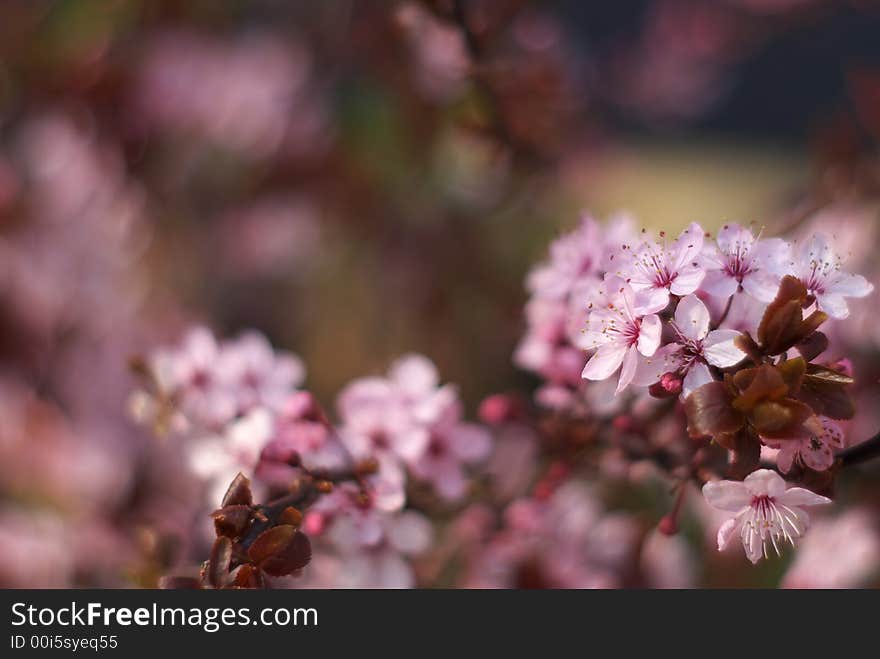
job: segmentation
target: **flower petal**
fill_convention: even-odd
[[[758,271],[749,274],[743,278],[742,284],[744,291],[760,302],[768,303],[774,300],[778,291],[780,278],[767,271]]]
[[[723,329],[710,331],[703,344],[703,354],[705,358],[710,364],[723,368],[732,366],[740,362],[746,357],[745,353],[735,345],[735,339],[740,335],[739,331]]]
[[[872,292],[874,288],[872,284],[868,282],[866,278],[860,275],[840,272],[833,276],[828,284],[827,288],[830,292],[848,297],[856,297],[858,298],[866,296]]]
[[[617,342],[602,344],[594,355],[589,360],[583,370],[582,374],[582,378],[590,380],[603,380],[607,378],[617,370],[621,365],[627,352],[627,346]]]
[[[687,295],[692,293],[697,290],[706,275],[706,271],[701,267],[692,265],[686,265],[679,270],[677,275],[670,287],[671,294],[680,295]]]
[[[629,348],[624,358],[618,383],[616,393],[618,394],[631,383],[635,374],[638,363],[638,352],[634,346]]]
[[[639,329],[638,346],[638,351],[645,356],[649,357],[653,355],[660,345],[662,329],[662,324],[659,316],[652,314],[643,318]]]
[[[849,315],[849,310],[848,305],[843,295],[835,293],[816,294],[817,304],[818,308],[826,313],[831,317],[839,320],[846,319]]]
[[[676,240],[676,250],[674,264],[674,268],[680,273],[685,266],[695,261],[702,250],[705,236],[705,231],[698,223],[694,222],[689,225],[679,236]]]
[[[702,282],[702,289],[709,294],[713,296],[726,299],[733,295],[737,292],[739,285],[735,278],[729,275],[724,270],[708,270]]]
[[[704,496],[707,502],[714,507],[723,510],[731,512],[738,512],[749,505],[752,495],[742,482],[725,480],[723,481],[712,481],[705,484],[702,490]]]
[[[686,399],[693,391],[706,384],[714,380],[713,376],[705,364],[697,362],[689,369],[683,380],[681,395],[682,400]]]
[[[833,502],[831,499],[814,493],[804,488],[794,487],[785,491],[782,495],[777,497],[782,504],[789,506],[803,506],[829,504]]]
[[[785,491],[785,481],[776,471],[769,469],[760,469],[751,473],[744,479],[743,483],[749,492],[754,496],[761,496],[766,495],[772,497],[780,497]]]
[[[736,535],[739,520],[736,518],[731,518],[722,524],[717,533],[717,540],[718,550],[721,551],[728,547],[731,539]]]
[[[640,361],[634,377],[632,383],[638,386],[648,386],[659,381],[665,373],[676,371],[679,367],[681,362],[679,352],[681,348],[680,344],[673,343],[661,347],[650,357],[643,357]]]
[[[675,314],[675,322],[679,329],[685,337],[695,341],[699,341],[706,337],[709,329],[710,318],[709,313],[704,303],[695,295],[688,295],[679,301]]]

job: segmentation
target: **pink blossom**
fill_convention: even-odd
[[[394,515],[385,515],[378,521],[378,534],[366,545],[357,545],[357,535],[352,536],[346,528],[346,518],[340,519],[337,526],[330,531],[334,544],[341,553],[342,563],[334,585],[341,588],[412,588],[417,584],[409,558],[422,553],[430,546],[433,533],[430,522],[422,515],[414,511],[405,511]]]
[[[871,293],[874,287],[862,276],[842,271],[842,259],[838,257],[824,235],[817,232],[810,240],[802,244],[789,264],[788,271],[800,279],[811,295],[815,297],[818,308],[833,318],[844,319],[849,316],[849,309],[845,297],[861,298]]]
[[[273,417],[265,408],[258,408],[225,427],[221,433],[193,440],[186,446],[189,465],[194,473],[209,485],[207,499],[211,505],[219,505],[230,483],[238,473],[253,474],[259,460],[261,451],[269,440],[273,430]]]
[[[826,518],[816,521],[810,533],[801,544],[794,560],[782,579],[781,586],[785,588],[855,588],[865,586],[880,567],[880,538],[874,513],[864,509],[854,509],[835,518]]]
[[[595,301],[590,303],[587,327],[579,342],[580,347],[596,351],[585,366],[581,377],[591,380],[604,380],[620,368],[621,371],[616,392],[621,392],[632,381],[636,371],[639,354],[650,358],[660,345],[661,321],[655,313],[667,305],[663,300],[648,300],[646,307],[637,299],[631,287],[619,277],[608,275],[600,288]]]
[[[643,294],[648,297],[662,310],[668,303],[670,294],[681,296],[693,293],[703,280],[705,273],[697,259],[703,247],[704,231],[698,223],[692,223],[671,245],[661,244],[648,238],[634,248],[624,245],[622,262],[616,263],[618,276],[626,280],[637,294]]]
[[[821,431],[806,435],[802,438],[792,439],[769,444],[780,449],[776,458],[779,469],[784,473],[788,473],[796,462],[816,471],[822,471],[827,469],[834,463],[834,450],[845,447],[844,433],[840,425],[826,416],[818,416]]]
[[[725,329],[709,331],[710,316],[706,306],[694,295],[688,295],[678,302],[672,327],[675,334],[674,341],[662,347],[653,355],[642,359],[633,382],[644,386],[660,381],[665,374],[673,373],[682,381],[681,399],[687,398],[693,390],[713,380],[709,365],[725,368],[737,364],[746,356],[733,342],[740,332]]]
[[[491,435],[483,426],[462,421],[463,408],[454,389],[446,387],[442,391],[444,400],[436,400],[432,418],[423,417],[428,435],[428,445],[418,458],[407,462],[414,476],[430,483],[441,497],[448,500],[457,500],[464,496],[468,484],[464,467],[483,461],[488,456],[491,449]]]
[[[263,335],[254,331],[248,331],[235,340],[225,344],[219,356],[218,370],[231,390],[231,395],[237,400],[239,411],[246,411],[258,405],[263,405],[273,409],[279,409],[292,392],[302,385],[305,375],[305,368],[301,360],[295,355],[274,350]]]
[[[560,300],[566,298],[581,279],[594,277],[600,272],[605,258],[603,250],[605,244],[602,226],[590,216],[583,216],[578,228],[553,242],[550,247],[550,257],[548,261],[536,267],[528,276],[527,287],[532,294],[549,299]]]
[[[704,248],[701,261],[707,271],[701,288],[711,295],[727,299],[741,289],[757,300],[767,303],[773,300],[778,290],[778,285],[781,278],[780,269],[789,252],[789,245],[781,239],[758,239],[747,229],[737,224],[727,224],[719,232],[716,239],[716,246],[708,245]]]
[[[831,503],[830,499],[799,487],[786,488],[786,483],[777,472],[767,469],[759,469],[750,474],[744,481],[716,481],[707,483],[703,488],[703,494],[708,503],[718,509],[734,513],[734,517],[723,524],[717,533],[718,550],[726,548],[735,534],[739,534],[747,557],[753,564],[768,556],[768,547],[772,547],[778,555],[781,551],[780,544],[786,541],[793,545],[803,536],[809,525],[809,517],[801,507]]]
[[[195,327],[187,333],[178,349],[157,351],[151,361],[159,386],[174,398],[178,408],[186,418],[197,426],[218,428],[233,419],[238,410],[235,398],[218,369],[221,349],[211,332],[203,327]]]
[[[435,397],[441,390],[436,369],[429,359],[419,355],[408,355],[399,359],[392,365],[387,378],[369,377],[355,380],[342,391],[337,401],[337,407],[341,420],[340,435],[347,447],[356,457],[383,456],[399,461],[416,459],[425,451],[429,440],[428,432],[418,418],[429,413]]]

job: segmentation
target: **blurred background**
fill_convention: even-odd
[[[510,358],[523,331],[524,275],[585,210],[601,217],[627,209],[647,228],[675,231],[695,220],[711,230],[728,220],[767,226],[767,233],[796,232],[817,222],[849,232],[854,272],[877,273],[874,254],[880,183],[880,3],[864,0],[627,0],[616,2],[477,0],[283,2],[8,0],[0,4],[0,556],[0,586],[151,585],[181,551],[173,529],[190,526],[186,504],[193,491],[173,447],[156,442],[127,419],[128,359],[177,338],[193,322],[205,323],[222,336],[256,327],[277,347],[300,354],[308,368],[306,387],[327,403],[354,377],[383,371],[393,358],[411,350],[431,356],[447,381],[457,382],[470,411],[490,392],[534,389],[537,380],[515,368]],[[854,330],[875,356],[880,334],[865,314]],[[773,583],[757,570],[742,583]]]

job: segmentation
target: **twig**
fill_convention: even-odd
[[[838,453],[836,457],[841,460],[842,466],[850,466],[863,463],[880,456],[880,431],[871,438],[854,446],[852,446]]]

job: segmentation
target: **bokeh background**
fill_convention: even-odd
[[[394,357],[412,350],[432,356],[446,380],[457,382],[470,411],[492,391],[532,390],[537,382],[512,364],[511,356],[523,331],[524,277],[552,240],[588,211],[600,217],[628,209],[644,227],[674,232],[694,220],[711,230],[726,221],[755,222],[771,233],[795,232],[817,221],[850,231],[850,248],[865,275],[873,268],[880,183],[880,4],[866,0],[667,0],[606,2],[500,0],[358,1],[293,2],[8,0],[0,5],[0,584],[6,586],[149,585],[181,555],[174,530],[192,525],[186,504],[193,491],[175,451],[138,429],[127,416],[128,359],[176,337],[197,321],[227,336],[252,327],[308,364],[307,387],[328,404],[346,381],[383,370]],[[744,585],[774,582],[773,567],[739,577]],[[859,337],[876,347],[880,334],[863,313]]]

